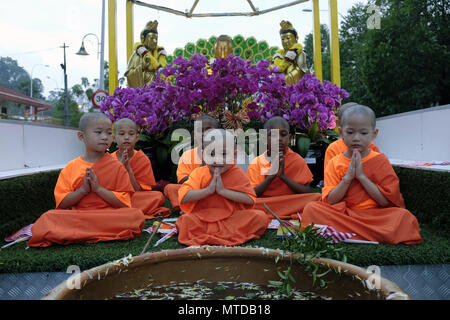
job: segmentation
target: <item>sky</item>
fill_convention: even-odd
[[[81,82],[81,77],[87,77],[90,82],[99,78],[100,66],[97,38],[101,41],[101,24],[102,0],[0,0],[0,57],[12,57],[34,78],[40,78],[44,86],[44,96],[48,96],[49,91],[64,87],[63,71],[60,66],[64,58],[62,46],[66,43],[66,59],[69,88]],[[149,20],[158,20],[159,45],[164,47],[170,55],[176,48],[183,47],[188,42],[195,42],[200,38],[208,39],[214,35],[226,34],[233,37],[239,34],[245,37],[253,36],[259,41],[265,40],[271,46],[281,47],[279,32],[281,20],[289,20],[299,34],[299,42],[303,43],[305,36],[313,30],[312,12],[303,12],[303,9],[312,9],[312,1],[307,2],[258,16],[246,17],[188,18],[141,6],[134,5],[134,42],[139,41],[140,32]],[[229,12],[250,12],[251,8],[246,0],[199,0],[194,13]],[[126,0],[117,0],[117,41],[118,67],[121,77],[126,70],[127,65],[126,48],[126,31],[125,8]],[[172,8],[184,12],[192,7],[194,0],[140,0],[146,3]],[[255,7],[261,10],[292,2],[294,0],[251,0]],[[339,23],[353,5],[359,2],[367,4],[367,0],[338,0]],[[329,25],[328,0],[319,0],[321,23]],[[108,61],[108,39],[107,12],[108,0],[105,0],[106,14],[104,57]],[[97,37],[90,35],[85,38],[85,46],[89,56],[76,55],[81,45],[82,39],[87,33],[94,33]]]

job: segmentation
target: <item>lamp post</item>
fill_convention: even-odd
[[[36,64],[34,65],[33,66],[30,75],[30,98],[33,98],[33,72],[35,67],[37,66],[50,67],[49,65],[40,64]],[[30,114],[33,114],[33,106],[30,105]],[[36,110],[37,112],[37,109]]]
[[[302,9],[303,12],[312,12],[312,9]],[[343,19],[344,19],[344,16],[339,12],[338,11],[339,16]],[[320,10],[318,11],[323,11],[328,12],[328,10]]]
[[[98,38],[96,34],[90,33],[84,35],[80,49],[76,54],[79,55],[89,55],[84,46],[84,40],[87,36],[91,35],[96,37],[98,45],[97,59],[100,55],[100,64],[99,85],[99,89],[104,90],[104,44],[105,22],[105,0],[102,0],[102,12],[101,35],[101,42]]]

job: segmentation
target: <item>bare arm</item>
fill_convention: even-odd
[[[130,181],[135,191],[141,191],[142,189],[140,185],[136,179],[134,175],[134,173],[131,167],[129,162],[128,151],[127,149],[123,150],[119,150],[117,153],[118,160],[121,162],[127,171],[129,175]]]
[[[58,207],[58,209],[67,209],[75,205],[88,194],[90,193],[88,192],[87,192],[80,187],[80,188],[73,192],[67,195],[61,202]]]
[[[228,189],[225,188],[222,181],[220,173],[217,176],[216,188],[216,192],[220,195],[227,199],[231,200],[238,203],[241,203],[249,205],[253,205],[254,203],[253,199],[248,195],[245,193]],[[216,173],[215,171],[215,175],[216,177]]]
[[[186,194],[181,201],[182,204],[197,201],[207,197],[215,193],[216,189],[216,182],[217,178],[216,175],[214,175],[208,187],[202,189],[194,190],[189,190]]]
[[[254,190],[256,194],[257,197],[259,197],[265,192],[272,182],[275,179],[276,175],[267,175],[263,182],[254,188]]]
[[[294,192],[298,194],[305,193],[310,193],[311,191],[310,185],[308,184],[303,185],[296,182],[283,173],[284,174],[280,175],[280,179]]]
[[[91,189],[88,177],[87,170],[85,176],[83,180],[83,185],[78,189],[72,192],[65,197],[61,202],[58,207],[60,209],[66,209],[71,207],[75,205],[88,194],[91,192]]]
[[[91,189],[94,192],[106,202],[115,208],[119,208],[128,207],[123,203],[115,196],[113,192],[103,187],[98,183],[97,178],[94,171],[90,168],[87,168],[88,179],[90,183]]]
[[[337,203],[341,201],[345,196],[351,183],[355,177],[355,164],[356,160],[355,157],[355,153],[353,153],[346,175],[342,178],[341,182],[330,192],[326,199],[327,203],[331,204],[332,205]]]

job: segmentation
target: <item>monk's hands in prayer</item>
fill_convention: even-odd
[[[86,175],[88,175],[88,179],[91,189],[91,191],[96,192],[98,192],[101,187],[99,183],[98,182],[97,177],[93,169],[91,168],[87,168],[86,171]]]
[[[277,173],[277,177],[280,177],[284,175],[285,161],[285,153],[284,151],[280,151],[279,154],[279,168]]]
[[[214,175],[217,176],[216,181],[216,191],[219,195],[223,195],[222,194],[225,189],[223,182],[221,178],[221,174],[223,170],[219,169],[220,168],[215,168]]]
[[[361,154],[359,151],[360,150],[355,150],[354,149],[353,154],[355,158],[355,177],[359,180],[364,178],[365,176],[363,171],[363,167],[362,163]]]
[[[356,152],[360,152],[358,150],[354,150],[352,154],[351,160],[346,174],[342,179],[344,182],[350,184],[352,180],[356,177],[356,162],[357,164],[356,156]]]
[[[210,183],[206,189],[207,193],[210,195],[214,194],[216,192],[217,178],[218,174],[216,169],[215,168],[213,175],[213,177]]]
[[[131,168],[129,162],[128,149],[126,148],[122,150],[119,150],[117,153],[118,159],[129,172]]]
[[[91,188],[89,180],[89,174],[87,169],[90,169],[88,168],[87,167],[86,172],[83,180],[83,184],[80,188],[80,191],[84,194],[82,195],[86,195],[91,192]]]

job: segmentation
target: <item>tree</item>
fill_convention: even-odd
[[[381,10],[381,29],[367,30],[367,20],[370,15],[367,11],[367,5],[357,4],[350,10],[343,23],[340,34],[342,86],[350,93],[350,100],[369,105],[376,111],[377,116],[381,116],[429,107],[438,104],[445,104],[450,102],[449,97],[449,63],[450,59],[448,14],[450,13],[450,2],[443,0],[376,0],[368,3],[377,5]]]
[[[321,41],[322,67],[322,74],[323,80],[331,81],[330,58],[330,35],[328,27],[325,23],[320,25]],[[307,67],[314,71],[314,47],[313,42],[314,44],[313,32],[306,35],[304,42],[304,50],[306,54],[307,58]]]
[[[53,108],[53,117],[60,120],[61,125],[64,123],[65,113],[64,109],[65,103],[65,98],[64,91],[63,89],[55,91],[51,91],[48,99]],[[78,108],[79,104],[74,98],[75,94],[74,94],[73,90],[69,90],[68,95],[68,104],[69,122],[69,126],[74,127],[78,127],[80,118],[84,113]]]
[[[0,57],[0,85],[4,86],[22,93],[26,95],[30,95],[30,76],[23,67],[19,66],[17,61],[9,57]],[[33,98],[44,99],[43,92],[43,88],[42,81],[37,78],[33,78]]]

